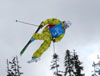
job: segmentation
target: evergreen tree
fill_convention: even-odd
[[[64,61],[65,65],[65,72],[64,76],[68,76],[66,75],[70,76],[74,76],[74,72],[73,74],[74,70],[74,67],[73,56],[71,55],[69,50],[66,51],[65,59],[65,63]]]
[[[68,49],[66,52],[65,59],[65,72],[64,76],[84,76],[84,74],[81,74],[81,72],[83,69],[84,68],[80,65],[83,64],[79,61],[78,56],[77,54],[76,56],[75,49],[73,54],[71,54],[71,53]]]
[[[58,63],[59,59],[57,54],[55,53],[54,53],[52,62],[50,63],[52,63],[51,68],[51,70],[55,69],[54,75],[55,74],[57,76],[61,76],[63,75],[59,73],[61,72],[59,69],[59,64]]]
[[[91,75],[94,76],[100,76],[100,57],[98,55],[97,58],[99,60],[96,64],[94,61],[92,66],[94,67],[94,74]]]
[[[64,71],[60,71],[59,68],[60,67],[58,63],[59,59],[57,54],[56,53],[53,55],[53,59],[51,63],[52,63],[51,67],[51,71],[53,69],[55,69],[54,75],[55,74],[57,76],[82,76],[86,75],[81,73],[81,72],[83,69],[82,65],[81,67],[82,62],[79,61],[78,54],[77,56],[74,49],[74,52],[70,52],[70,50],[66,50],[64,63],[65,67],[64,66],[65,70],[65,73]]]
[[[76,72],[74,72],[75,76],[84,76],[84,74],[81,74],[81,72],[83,69],[82,65],[81,67],[82,62],[79,61],[78,57],[79,56],[75,54],[75,50],[74,53],[74,58],[73,56],[74,64]]]
[[[18,56],[14,57],[12,61],[8,61],[8,58],[7,61],[7,74],[8,72],[7,76],[21,76],[23,73],[18,70],[21,68],[18,63],[20,63],[18,61],[18,57],[16,57]]]

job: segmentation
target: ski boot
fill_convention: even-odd
[[[35,62],[39,61],[40,58],[32,57],[32,59],[26,62],[29,63]]]

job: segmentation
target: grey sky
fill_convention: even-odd
[[[30,38],[35,31],[37,27],[36,27],[15,22],[16,19],[27,22],[32,23],[38,25],[42,22],[41,21],[45,20],[48,18],[54,18],[52,17],[58,18],[61,20],[69,20],[72,22],[72,26],[67,30],[66,31],[65,37],[62,40],[62,41],[55,44],[56,48],[56,51],[59,55],[62,60],[60,61],[63,61],[63,56],[65,55],[65,51],[66,49],[70,49],[71,50],[76,49],[77,54],[79,55],[81,60],[82,60],[86,75],[87,76],[88,76],[91,74],[91,70],[92,61],[95,60],[97,53],[100,53],[99,49],[100,49],[100,25],[100,0],[0,0],[0,44],[1,48],[0,55],[0,75],[5,76],[6,76],[6,58],[11,59],[14,57],[12,56],[18,55],[20,51],[24,46]],[[34,76],[32,75],[39,76],[43,75],[48,76],[46,75],[51,76],[53,72],[49,70],[50,68],[50,60],[51,62],[53,51],[52,53],[53,47],[52,43],[50,47],[46,52],[45,52],[38,63],[27,64],[26,62],[30,59],[35,50],[39,48],[40,44],[44,41],[38,41],[40,40],[33,42],[28,48],[24,55],[23,56],[19,58],[20,62],[21,67],[22,65],[22,70],[24,73],[24,75],[22,76],[29,76],[27,75]]]

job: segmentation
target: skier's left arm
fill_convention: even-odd
[[[64,36],[64,34],[62,34],[58,37],[54,39],[56,40],[53,41],[57,42],[61,40]]]

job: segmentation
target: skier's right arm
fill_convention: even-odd
[[[41,21],[43,22],[39,25],[43,27],[47,24],[55,25],[60,23],[60,20],[55,18],[50,18],[44,21]]]

